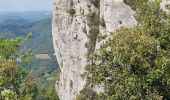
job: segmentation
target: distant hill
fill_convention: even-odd
[[[21,20],[25,20],[25,19],[29,21],[30,22],[32,22],[44,19],[49,18],[53,17],[52,16],[52,12],[44,11],[40,12],[1,12],[0,15],[0,20],[1,18],[0,23],[5,20],[8,19],[6,20],[11,19],[12,19],[19,20],[17,19]]]
[[[48,12],[44,12],[43,15],[41,11],[40,13],[37,13],[37,15],[33,13],[30,14],[33,15],[34,15],[33,18],[32,19],[34,20],[31,20],[31,17],[27,17],[26,16],[27,15],[29,16],[29,14],[22,13],[17,15],[16,14],[12,14],[13,16],[15,15],[15,17],[14,18],[10,17],[9,19],[5,18],[3,18],[1,15],[0,18],[1,18],[5,20],[0,20],[0,35],[9,38],[24,37],[30,32],[34,33],[33,34],[33,35],[27,46],[32,48],[34,53],[52,53],[54,52],[52,42],[51,25],[51,17],[48,13],[48,17],[46,14]],[[25,16],[25,17],[20,18],[22,19],[16,19],[16,15],[19,18],[22,16]],[[36,16],[36,18],[34,18],[34,16]],[[3,16],[5,16],[4,14]],[[38,19],[39,18],[41,19]],[[43,19],[44,18],[46,19]]]

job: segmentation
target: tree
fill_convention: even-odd
[[[105,99],[113,100],[126,99],[134,100],[139,99],[144,99],[148,100],[152,99],[156,100],[165,99],[170,99],[170,47],[169,49],[170,37],[169,16],[165,15],[165,13],[160,10],[159,2],[160,1],[156,0],[150,4],[144,0],[140,0],[139,4],[136,2],[138,6],[135,8],[137,11],[135,16],[139,23],[139,26],[134,27],[129,29],[125,28],[120,29],[113,33],[108,41],[100,47],[99,51],[92,55],[91,55],[89,63],[86,68],[86,72],[84,74],[86,77],[89,84],[103,84],[104,90],[104,95]],[[129,1],[131,0],[126,0]]]
[[[30,99],[34,98],[34,96],[32,96],[32,92],[26,92],[23,90],[30,90],[26,83],[31,82],[33,81],[28,80],[30,81],[25,80],[27,79],[27,73],[23,71],[23,67],[27,64],[28,64],[31,58],[31,54],[30,50],[27,51],[23,48],[25,44],[28,40],[31,37],[32,33],[29,33],[27,37],[23,40],[22,40],[18,38],[14,40],[12,39],[7,39],[3,37],[0,37],[0,99],[5,99],[14,100],[19,99],[19,100],[25,97],[28,97],[28,95]]]

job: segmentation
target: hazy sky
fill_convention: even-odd
[[[52,8],[51,9],[52,5],[52,4],[54,0],[0,0],[0,11],[4,11],[2,12],[6,11],[10,12],[17,11],[50,11]]]

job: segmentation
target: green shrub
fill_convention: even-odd
[[[99,32],[99,28],[96,26],[94,26],[90,28],[88,37],[90,38],[90,40],[96,41],[95,40],[97,37]]]
[[[71,14],[69,15],[73,17],[75,15],[76,11],[74,8],[70,8],[67,12],[67,13]]]
[[[62,71],[58,70],[56,76],[56,80],[59,81],[60,81],[60,76],[61,72]]]
[[[100,21],[100,25],[103,27],[106,27],[105,21],[103,17],[102,17]]]
[[[101,32],[98,36],[98,41],[100,42],[102,40],[106,39],[107,35],[105,34],[106,35],[102,35]]]
[[[96,44],[96,41],[98,37],[99,31],[100,20],[99,13],[93,12],[92,11],[88,13],[90,14],[87,15],[88,26],[90,27],[89,34],[87,35],[89,39],[89,41],[86,45],[86,46],[88,49],[88,58],[89,56],[90,55],[94,52]]]
[[[96,13],[92,11],[90,11],[87,15],[87,20],[91,20],[90,21],[94,19],[92,18],[94,18]]]
[[[100,20],[99,16],[100,18],[99,13],[94,12],[90,11],[87,16],[87,19],[89,27],[94,26],[99,26],[100,22]]]
[[[133,10],[137,10],[139,7],[140,6],[144,4],[146,4],[147,5],[149,1],[147,0],[123,0],[124,3],[130,6]],[[144,8],[146,8],[145,6]]]
[[[165,7],[166,9],[170,10],[170,4],[166,4]]]
[[[134,10],[136,10],[136,6],[138,5],[136,5],[139,0],[123,0],[124,3],[128,5]]]
[[[76,100],[96,100],[97,98],[97,93],[90,88],[89,87],[85,87],[84,89],[80,91],[80,93],[76,98]]]
[[[60,100],[56,92],[54,87],[56,86],[54,85],[48,85],[50,86],[46,87],[46,89],[43,94],[45,100]]]
[[[99,31],[99,27],[95,26],[94,26],[90,28],[88,37],[89,39],[89,43],[86,45],[88,49],[88,55],[90,55],[94,52],[96,44],[96,41],[98,37]]]
[[[159,41],[150,36],[145,34],[146,30],[145,32],[142,28],[135,28],[131,29],[123,29],[118,31],[113,35],[111,40],[109,40],[108,44],[103,45],[100,49],[100,50],[99,54],[94,55],[91,60],[94,63],[90,63],[86,68],[89,74],[88,78],[87,76],[88,81],[95,84],[99,84],[104,83],[105,89],[105,95],[107,95],[107,98],[118,99],[129,99],[133,97],[133,98],[140,99],[146,99],[151,97],[155,97],[156,99],[164,97],[164,98],[169,99],[170,99],[169,94],[170,96],[170,86],[169,82],[170,76],[170,71],[168,66],[167,63],[169,59],[168,56],[170,53],[167,51],[162,50],[158,50],[157,46],[159,45]],[[151,94],[147,94],[150,93],[151,91]]]
[[[90,0],[93,5],[98,8],[100,7],[100,0]]]

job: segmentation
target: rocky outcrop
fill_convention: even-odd
[[[88,42],[89,43],[90,39],[89,37],[90,33],[89,31],[91,27],[90,27],[88,23],[89,21],[87,18],[88,14],[92,12],[96,12],[100,14],[99,18],[103,25],[100,24],[98,27],[100,35],[106,35],[106,38],[107,37],[113,32],[117,29],[121,27],[131,27],[137,25],[137,23],[134,17],[133,16],[134,13],[131,8],[123,3],[123,0],[93,0],[95,1],[100,1],[100,6],[95,5],[91,2],[92,0],[56,0],[54,4],[53,11],[52,34],[53,32],[53,41],[56,57],[57,55],[58,62],[61,70],[60,81],[56,83],[56,86],[58,94],[61,100],[75,100],[77,95],[81,89],[85,86],[86,82],[80,75],[85,71],[85,67],[87,63],[88,52],[89,48],[86,46]],[[107,38],[104,39],[99,41],[98,37],[97,39],[96,37],[96,43],[95,48],[98,48],[102,42],[104,42]]]
[[[133,16],[134,12],[132,10],[129,6],[124,4],[123,1],[124,0],[101,0],[100,13],[100,19],[104,18],[103,19],[105,23],[105,26],[100,26],[100,33],[103,35],[107,35],[107,37],[117,29],[119,29],[121,27],[129,27],[136,26],[137,24],[137,22]],[[104,42],[107,39],[105,39],[101,41],[100,40],[98,41],[97,42],[96,48],[99,48],[100,44]]]

